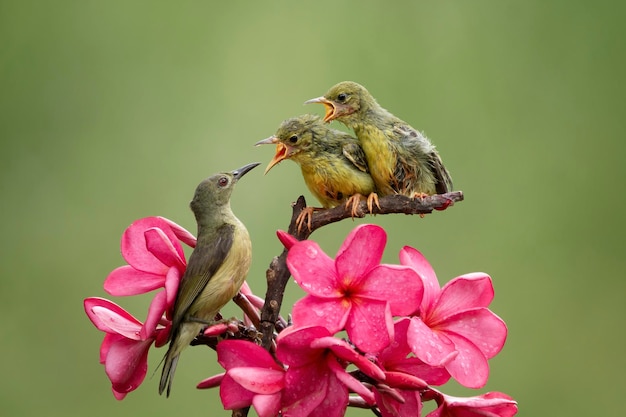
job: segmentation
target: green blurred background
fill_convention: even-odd
[[[121,233],[133,220],[150,215],[163,215],[196,232],[188,203],[198,182],[215,171],[230,170],[252,161],[269,162],[274,150],[251,145],[273,133],[283,119],[306,112],[323,113],[322,106],[302,106],[304,100],[321,95],[336,82],[349,79],[365,84],[383,106],[432,137],[466,201],[422,219],[400,215],[373,217],[331,225],[312,235],[332,255],[355,224],[374,221],[390,233],[384,261],[396,263],[400,247],[411,244],[429,257],[442,283],[465,272],[484,271],[493,276],[496,296],[491,308],[507,322],[510,334],[502,353],[492,360],[489,385],[475,394],[498,389],[517,399],[521,416],[622,416],[626,411],[623,400],[625,362],[624,195],[614,187],[624,183],[625,9],[622,2],[552,1],[408,1],[396,2],[338,1],[250,3],[186,1],[0,1],[0,180],[2,240],[0,270],[0,311],[2,315],[0,414],[4,416],[221,415],[217,391],[197,391],[196,382],[219,371],[212,352],[199,347],[187,350],[180,363],[171,399],[157,396],[158,378],[150,378],[165,349],[151,351],[149,375],[143,385],[121,402],[115,401],[97,354],[102,336],[83,313],[82,300],[88,296],[106,296],[101,285],[109,271],[124,263],[118,250]],[[266,176],[257,168],[240,183],[231,204],[253,236],[254,256],[249,282],[255,292],[264,295],[264,270],[282,248],[273,233],[289,224],[291,202],[303,193],[313,205],[295,164],[286,161]],[[115,300],[143,320],[150,296]],[[287,299],[289,304],[303,293],[291,283]],[[475,393],[451,384],[447,392],[468,396]],[[349,410],[351,416],[372,415],[367,411]]]

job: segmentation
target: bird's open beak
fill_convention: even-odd
[[[289,157],[290,148],[284,144],[280,142],[278,138],[274,136],[265,139],[260,141],[255,144],[255,146],[265,144],[272,144],[276,143],[276,152],[273,158],[269,163],[266,168],[264,174],[267,174],[271,168],[279,163],[283,160]]]
[[[244,166],[233,171],[232,170],[232,174],[236,180],[238,180],[248,172],[257,166],[261,164],[257,162],[254,163],[251,163]]]
[[[326,112],[325,116],[323,121],[327,123],[335,119],[338,115],[336,109],[336,104],[322,96],[320,97],[311,99],[304,102],[304,104],[319,103],[324,105]]]

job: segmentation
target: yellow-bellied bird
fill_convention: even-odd
[[[317,116],[305,114],[282,122],[274,135],[255,144],[276,144],[276,152],[266,169],[266,173],[282,160],[291,159],[300,166],[305,183],[313,195],[317,198],[324,208],[334,207],[342,203],[351,204],[353,216],[362,196],[369,196],[374,190],[374,182],[370,175],[364,153],[359,144],[358,140],[346,133],[330,128]],[[310,214],[316,208],[308,207],[304,215],[311,219]],[[299,217],[300,227],[305,217]],[[372,202],[368,200],[370,211]]]
[[[442,194],[452,190],[452,182],[450,176],[434,146],[426,137],[408,124],[381,107],[365,87],[355,82],[345,81],[334,85],[324,96],[309,100],[304,103],[322,103],[326,109],[324,121],[338,120],[349,128],[353,129],[365,153],[371,175],[378,191],[382,196],[397,193],[412,197],[423,195]]]
[[[251,260],[251,241],[247,230],[232,212],[230,205],[230,196],[237,181],[260,163],[251,163],[231,172],[218,173],[201,182],[197,187],[190,206],[195,216],[198,228],[196,246],[191,255],[185,272],[181,280],[173,310],[172,325],[170,336],[171,341],[165,357],[158,393],[162,393],[166,388],[169,395],[179,355],[199,333],[203,327],[212,322],[218,312],[239,290],[248,272]]]

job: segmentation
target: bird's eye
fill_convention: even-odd
[[[297,135],[292,135],[289,139],[290,142],[292,143],[296,143],[298,139]]]
[[[341,101],[342,102],[346,100],[347,96],[345,93],[340,93],[337,97],[338,101]]]
[[[218,185],[221,187],[225,187],[229,182],[227,177],[220,177],[218,181]]]

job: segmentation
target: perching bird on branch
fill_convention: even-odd
[[[349,128],[353,129],[364,151],[375,186],[381,196],[398,193],[411,197],[446,193],[452,190],[451,178],[435,148],[425,136],[380,106],[366,88],[355,82],[345,81],[335,85],[323,96],[306,101],[305,103],[322,103],[326,109],[324,121],[338,120]]]
[[[305,114],[282,122],[275,135],[256,143],[256,145],[267,144],[276,144],[276,152],[266,169],[266,173],[282,160],[290,159],[300,165],[303,177],[310,191],[320,202],[324,208],[332,208],[342,203],[352,206],[353,214],[362,197],[368,196],[374,192],[374,182],[370,175],[364,153],[357,140],[348,134],[328,127],[318,116]],[[316,208],[308,207],[298,220],[300,227],[307,216],[310,220],[311,213]],[[372,202],[368,200],[371,212]]]
[[[170,337],[171,341],[165,357],[159,388],[160,395],[166,388],[168,397],[180,353],[200,332],[202,328],[212,323],[219,310],[237,294],[248,272],[251,260],[251,241],[245,226],[235,217],[230,206],[230,196],[237,181],[260,163],[252,163],[230,172],[219,173],[208,178],[199,184],[190,205],[197,222],[197,242],[179,286],[173,311]]]

